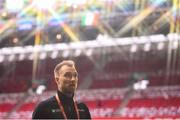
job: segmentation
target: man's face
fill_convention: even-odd
[[[72,66],[63,65],[59,71],[59,74],[56,79],[58,86],[62,92],[70,94],[74,93],[74,91],[75,91],[77,87],[78,77],[77,72],[74,66],[70,67]]]

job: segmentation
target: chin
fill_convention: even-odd
[[[68,93],[74,93],[76,89],[74,88],[70,88],[66,90]]]
[[[74,93],[75,91],[75,89],[73,89],[68,92]]]

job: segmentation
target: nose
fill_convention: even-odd
[[[72,76],[71,79],[71,81],[76,81],[76,77],[74,76]]]

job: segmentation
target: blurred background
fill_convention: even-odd
[[[55,65],[61,61],[67,59],[75,60],[79,75],[79,84],[75,99],[85,102],[88,106],[90,110],[92,118],[117,118],[121,119],[140,118],[146,119],[157,118],[180,118],[180,0],[0,0],[0,119],[31,119],[32,112],[37,104],[41,101],[55,94],[57,88],[54,81],[53,72]]]

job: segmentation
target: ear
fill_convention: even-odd
[[[59,79],[58,77],[55,77],[55,82],[58,83]]]

